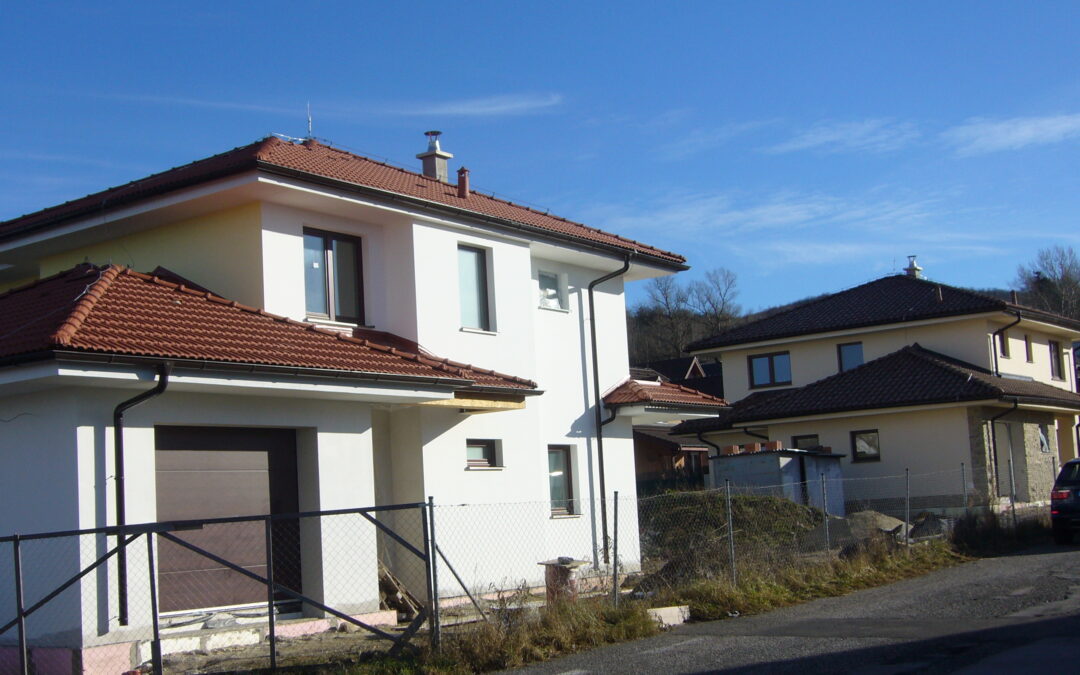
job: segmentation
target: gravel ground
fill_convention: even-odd
[[[850,672],[881,674],[891,673],[1016,672],[1020,663],[1025,671],[1075,672],[1075,635],[1080,634],[1080,549],[1045,547],[1031,548],[1019,554],[980,560],[902,582],[749,617],[681,626],[654,638],[599,649],[512,671],[534,674],[645,673],[769,672],[799,674]]]

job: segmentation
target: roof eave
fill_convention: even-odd
[[[305,181],[338,189],[366,195],[393,202],[399,202],[431,211],[468,219],[528,234],[533,237],[576,246],[620,257],[630,254],[649,264],[674,271],[684,271],[690,269],[688,265],[669,260],[644,251],[604,244],[512,220],[500,218],[416,197],[285,167],[259,160],[256,168],[266,173]]]

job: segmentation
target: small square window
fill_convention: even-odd
[[[567,306],[565,289],[558,274],[541,271],[538,273],[539,291],[539,307],[549,309],[567,310]]]
[[[851,432],[851,441],[853,457],[852,462],[875,461],[880,461],[880,442],[878,430],[862,430]]]
[[[839,372],[843,372],[864,364],[863,350],[863,346],[861,342],[839,344],[837,348]]]
[[[495,440],[487,439],[468,439],[466,442],[466,451],[467,466],[480,468],[500,466],[498,459],[498,445]]]
[[[781,352],[777,353],[748,356],[751,388],[770,386],[787,385],[791,384],[791,364],[789,352]]]

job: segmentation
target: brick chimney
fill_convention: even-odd
[[[425,133],[429,140],[427,151],[416,155],[416,157],[422,160],[422,173],[426,176],[434,178],[445,183],[449,182],[447,159],[452,158],[452,154],[442,151],[439,141],[442,131],[432,130]]]
[[[457,197],[464,199],[468,197],[470,192],[469,181],[469,170],[463,166],[458,169],[457,174],[458,179],[457,188]]]

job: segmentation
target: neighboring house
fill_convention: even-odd
[[[613,421],[619,418],[630,419],[632,423],[638,494],[648,494],[670,489],[701,488],[708,470],[709,445],[677,438],[669,435],[670,429],[681,421],[715,416],[719,410],[728,406],[724,400],[669,381],[661,374],[651,369],[631,368],[631,377],[603,396],[604,405],[611,412],[609,420]]]
[[[964,464],[969,493],[998,504],[1009,499],[1015,479],[1017,501],[1046,501],[1056,464],[1077,456],[1077,413],[1080,403],[1067,346],[1080,336],[1078,321],[922,278],[914,259],[906,274],[886,277],[803,304],[690,345],[692,353],[720,357],[731,408],[715,419],[687,422],[674,431],[723,446],[772,439],[789,448],[832,447],[835,452],[847,455],[842,469],[846,478],[958,471]],[[915,488],[924,495],[962,492],[926,479]]]
[[[540,584],[540,561],[564,554],[599,561],[608,526],[596,506],[606,493],[635,494],[631,419],[621,415],[605,428],[602,450],[597,443],[596,395],[628,377],[624,282],[685,270],[683,257],[470,190],[466,169],[448,183],[447,157],[432,134],[421,175],[308,140],[298,144],[273,137],[0,224],[0,534],[91,528],[127,522],[335,509],[435,500],[436,504],[531,502],[538,506],[527,519],[441,524],[471,533],[441,546],[467,578],[476,561],[514,552],[516,577]],[[303,563],[292,575],[305,592],[358,613],[378,611],[377,550],[350,550],[347,570],[339,543],[326,533],[289,542]],[[105,577],[87,577],[48,621],[33,622],[30,636],[48,630],[73,647],[122,641],[148,621],[144,609],[126,629],[117,624],[115,568]],[[180,611],[266,600],[240,584],[208,580],[199,599],[170,599],[163,608]],[[127,412],[115,446],[113,416],[117,405],[156,386],[164,392]],[[73,574],[96,554],[86,549],[49,562]],[[162,547],[160,564],[196,583],[201,577]],[[638,555],[629,539],[618,553],[631,567]],[[254,538],[247,560],[263,559],[261,538]],[[8,585],[0,589],[0,607],[13,607]],[[594,364],[590,329],[603,349]],[[480,587],[495,580],[466,578]],[[241,489],[233,472],[248,475]]]
[[[709,358],[702,360],[695,356],[656,361],[648,363],[645,367],[661,374],[668,380],[719,398],[724,398],[722,368],[719,361]]]

